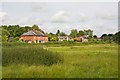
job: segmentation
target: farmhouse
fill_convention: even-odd
[[[73,41],[73,39],[71,37],[67,36],[59,36],[58,39],[59,37],[59,41],[65,41],[63,40],[69,41]]]
[[[25,33],[24,33],[20,36],[20,40],[30,43],[34,42],[35,43],[43,43],[48,42],[48,36],[44,33],[36,30],[33,30],[29,31]]]

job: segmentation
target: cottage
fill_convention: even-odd
[[[74,38],[75,41],[84,42],[88,42],[88,37],[86,36],[79,36],[81,37]]]
[[[59,36],[58,39],[59,37],[59,41],[73,41],[73,40],[71,37],[67,36]]]
[[[35,43],[43,43],[48,42],[48,36],[44,33],[36,30],[33,30],[29,31],[25,33],[24,33],[20,36],[20,40],[30,43],[34,42]]]
[[[82,42],[88,42],[88,37],[86,36],[80,36],[81,43]]]

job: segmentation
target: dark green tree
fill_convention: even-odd
[[[97,35],[92,36],[95,38],[93,39],[97,39],[98,38]]]
[[[60,36],[60,30],[57,30],[56,35],[59,36]]]
[[[45,32],[37,26],[39,25],[34,24],[32,27],[32,30],[37,30],[43,33]]]
[[[49,41],[58,41],[58,36],[56,34],[50,33],[49,32],[48,37]]]
[[[80,30],[78,34],[77,33],[78,38],[79,36],[83,36],[84,35],[84,31]]]
[[[38,25],[34,24],[32,27],[32,30],[39,30],[39,29]]]
[[[120,44],[120,31],[116,33],[115,34],[113,38],[114,41]]]
[[[9,31],[3,28],[2,31],[2,39],[3,43],[4,41],[8,41],[9,35],[10,35]]]
[[[105,41],[107,41],[107,34],[102,34],[101,39]]]
[[[111,34],[108,34],[108,41],[111,42],[113,41],[113,36],[115,35]]]
[[[72,29],[70,35],[72,38],[78,37],[77,36],[78,34],[77,29]]]
[[[88,30],[84,30],[84,34],[90,38],[93,38],[93,30],[89,29]]]
[[[68,35],[63,32],[62,33],[61,31],[60,36],[66,36]]]

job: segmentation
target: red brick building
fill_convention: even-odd
[[[34,42],[35,43],[43,43],[48,42],[48,36],[44,33],[36,30],[33,30],[29,31],[25,33],[22,34],[20,38],[20,40],[30,43]]]

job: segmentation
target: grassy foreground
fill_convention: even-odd
[[[39,65],[31,64],[32,65],[24,64],[11,64],[4,66],[3,65],[3,70],[2,74],[3,78],[117,78],[118,76],[118,46],[115,44],[88,44],[90,45],[74,46],[66,46],[58,47],[50,46],[52,47],[47,47],[48,51],[55,52],[56,54],[60,53],[59,54],[63,55],[64,61],[65,62],[61,63],[54,64],[50,66],[43,65]],[[15,47],[14,46],[14,50],[16,50],[19,48]],[[35,47],[34,45],[30,45],[28,46]],[[9,51],[7,52],[10,54],[11,54]],[[42,45],[38,45],[36,46],[40,46]],[[40,52],[39,48],[38,49]],[[15,53],[18,54],[20,53]],[[5,48],[4,46],[3,48]],[[26,49],[25,47],[24,49]],[[4,56],[4,53],[3,54]]]

